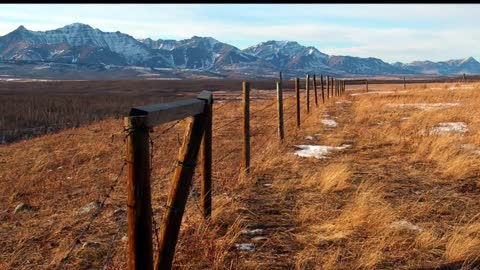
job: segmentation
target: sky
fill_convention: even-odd
[[[312,46],[329,55],[347,55],[361,57],[376,57],[390,63],[422,60],[441,61],[473,57],[480,61],[480,4],[0,4],[0,36],[7,34],[22,25],[30,30],[41,31],[56,29],[75,22],[84,23],[106,32],[122,32],[137,38],[168,39],[185,39],[195,36],[208,36],[243,49],[268,40],[285,40],[296,41],[305,46]]]

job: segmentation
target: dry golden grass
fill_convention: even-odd
[[[302,186],[320,191],[322,193],[333,191],[341,191],[350,188],[348,181],[351,176],[351,174],[348,169],[347,165],[340,163],[338,164],[330,164],[328,165],[320,171],[313,174],[314,175],[307,176],[302,179]]]
[[[241,111],[240,103],[214,104],[214,154],[213,215],[210,221],[204,221],[198,208],[198,174],[195,179],[183,221],[175,258],[175,268],[187,269],[410,269],[456,263],[470,269],[479,264],[480,246],[480,224],[476,218],[480,208],[480,105],[480,83],[408,85],[406,92],[401,85],[369,85],[370,92],[391,91],[386,93],[340,97],[315,107],[314,102],[308,116],[303,106],[301,129],[295,129],[295,112],[291,91],[285,96],[286,142],[280,146],[276,131],[276,106],[272,106],[274,93],[255,91],[251,96],[267,98],[253,101],[251,110],[252,170],[248,178],[240,173],[241,135]],[[80,209],[87,204],[101,199],[109,189],[123,160],[124,148],[119,120],[107,120],[87,126],[12,144],[0,146],[0,182],[4,188],[0,201],[0,269],[51,269],[60,261],[87,222],[91,213],[81,214]],[[124,174],[104,209],[72,254],[65,269],[88,269],[100,267],[109,255],[108,269],[126,269],[126,227]],[[183,132],[184,122],[180,123],[154,142],[154,170],[152,174],[153,206],[156,222],[160,224],[170,181],[170,170]],[[350,148],[333,152],[325,159],[305,158],[294,155],[294,144],[331,145],[351,144]],[[463,133],[432,134],[431,130],[443,122],[464,122],[469,130]],[[21,201],[38,209],[13,214],[14,209]],[[255,251],[240,251],[235,248],[236,243],[254,243]],[[339,122],[337,127],[325,127],[320,121],[327,116]],[[422,108],[423,104],[458,103],[459,106]],[[349,93],[362,93],[364,86],[348,87]],[[152,138],[170,125],[155,128]],[[250,235],[244,231],[260,229],[260,235]],[[232,120],[232,126],[221,126]]]
[[[480,256],[480,223],[476,222],[460,226],[454,228],[453,232],[449,238],[445,248],[446,249],[444,254],[445,258],[449,261],[464,261],[467,265],[471,263],[478,263]]]

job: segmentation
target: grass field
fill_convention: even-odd
[[[72,128],[110,118],[118,119],[127,114],[132,106],[136,106],[164,102],[195,95],[203,90],[220,91],[238,91],[241,87],[241,81],[235,80],[184,80],[170,81],[127,80],[123,81],[57,81],[35,82],[10,82],[0,81],[0,140],[0,144],[26,139],[54,132],[68,128]],[[275,85],[274,81],[256,81],[252,83],[252,88],[265,89],[274,89]]]
[[[430,269],[441,266],[445,269],[472,269],[479,266],[480,244],[480,119],[480,84],[474,83],[409,84],[405,90],[401,84],[370,85],[368,94],[363,85],[347,86],[347,95],[321,102],[307,114],[303,106],[301,129],[296,128],[293,92],[290,86],[285,95],[285,143],[281,146],[277,139],[275,93],[260,87],[252,92],[251,112],[252,172],[248,178],[240,174],[241,136],[241,104],[238,100],[240,86],[216,93],[218,100],[214,105],[213,170],[213,215],[210,221],[203,220],[198,204],[199,186],[197,175],[189,198],[175,257],[175,267],[181,269]],[[68,254],[62,269],[125,269],[127,256],[125,175],[121,170],[125,152],[121,120],[105,116],[104,120],[51,134],[0,146],[0,180],[3,190],[0,196],[0,269],[53,269]],[[152,178],[152,198],[154,217],[157,224],[161,221],[174,162],[184,132],[186,120],[157,126],[152,134],[154,151]],[[298,145],[341,147],[319,158],[295,155]],[[104,208],[97,206],[105,199]],[[90,227],[86,227],[98,212]]]

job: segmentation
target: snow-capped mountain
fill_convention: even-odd
[[[104,32],[98,29],[95,29],[86,24],[74,23],[58,29],[47,31],[31,31],[22,26],[10,33],[0,38],[0,55],[6,60],[54,61],[75,63],[79,62],[84,63],[127,64],[128,65],[140,65],[148,63],[163,67],[172,67],[171,63],[161,54],[149,48],[129,35],[118,32]]]
[[[140,67],[149,69],[164,68],[185,72],[200,72],[217,76],[229,76],[234,73],[248,76],[263,77],[276,76],[280,70],[290,76],[298,76],[313,72],[339,76],[409,75],[437,75],[480,74],[480,63],[472,58],[440,62],[418,61],[406,64],[398,62],[390,64],[376,58],[364,58],[348,56],[330,56],[311,46],[304,46],[294,41],[266,41],[242,50],[236,47],[209,37],[194,36],[183,40],[159,39],[136,39],[129,35],[119,32],[105,32],[85,24],[75,23],[57,29],[46,31],[31,31],[22,26],[8,34],[0,37],[0,61],[7,61],[10,66],[14,63],[41,63],[42,67],[47,63],[67,64],[70,70],[72,64],[83,65],[80,70],[84,70],[90,66],[115,66],[129,70],[133,67]]]
[[[137,40],[148,46],[149,48],[154,49],[161,49],[170,51],[171,50],[176,47],[177,43],[177,41],[175,40],[163,40],[161,39],[157,40],[153,40],[149,38],[145,38],[147,39],[141,39]]]
[[[480,74],[480,63],[472,57],[463,59],[444,61],[440,62],[424,61],[416,61],[406,64],[398,63],[394,64],[403,68],[411,70],[417,73],[425,74],[438,75],[457,75],[465,73],[466,74]]]
[[[226,68],[254,62],[258,60],[258,58],[243,52],[234,46],[220,42],[214,38],[193,36],[192,38],[178,41],[172,40],[159,40],[155,41],[148,38],[140,41],[151,48],[162,50],[162,54],[170,58],[174,66],[178,68],[191,69],[200,69],[205,70]]]
[[[415,72],[407,69],[401,66],[397,66],[389,64],[377,58],[364,58],[348,56],[329,56],[327,62],[328,66],[335,70],[341,70],[348,74],[374,74],[378,75],[411,74],[415,74]]]
[[[305,47],[294,41],[278,41],[270,40],[251,47],[246,48],[243,52],[251,54],[263,59],[279,69],[279,70],[294,69],[310,69],[327,68],[325,63],[328,55],[322,53],[313,47]]]

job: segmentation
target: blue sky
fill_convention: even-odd
[[[314,46],[324,53],[336,55],[349,55],[363,57],[378,57],[387,62],[425,60],[439,61],[464,58],[472,56],[480,61],[480,4],[349,4],[164,4],[4,4],[0,4],[0,35],[4,35],[23,25],[28,29],[38,31],[52,30],[75,22],[85,23],[101,30],[110,32],[119,31],[129,34],[136,38],[171,39],[184,39],[193,36],[210,36],[243,49],[263,41],[272,40],[293,40],[308,46]]]

